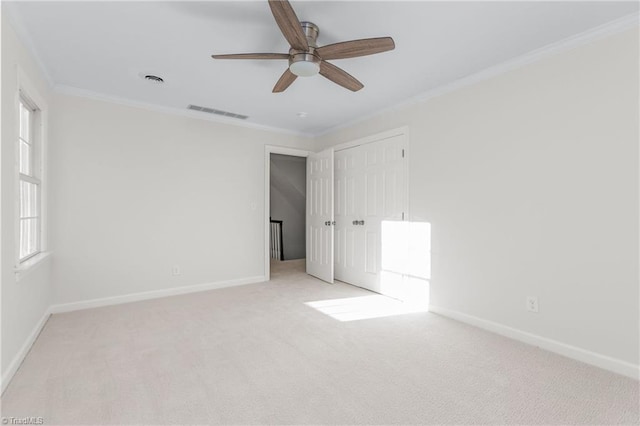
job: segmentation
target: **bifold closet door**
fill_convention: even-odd
[[[406,203],[404,144],[405,139],[403,135],[402,135],[336,152],[336,182],[335,186],[336,200],[336,244],[335,273],[337,279],[384,294],[396,295],[401,285],[402,277],[398,275],[397,280],[382,279],[383,243],[388,243],[390,235],[386,235],[387,241],[383,241],[383,230],[386,222],[403,222]]]
[[[334,282],[334,153],[333,148],[319,153],[309,155],[307,162],[307,181],[306,236],[307,252],[306,267],[307,273],[330,283]]]
[[[364,203],[364,156],[360,146],[335,152],[335,217],[336,221],[335,232],[335,278],[341,281],[357,285],[361,285],[364,261],[364,227],[355,225],[356,221],[360,220],[363,212],[361,207]]]

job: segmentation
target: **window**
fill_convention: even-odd
[[[18,242],[19,262],[23,262],[41,252],[41,230],[42,226],[41,215],[41,192],[42,187],[41,174],[39,135],[36,124],[39,111],[35,105],[22,95],[19,102],[19,133],[18,144],[19,200],[18,204],[19,232]]]

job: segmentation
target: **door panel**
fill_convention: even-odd
[[[341,255],[336,260],[336,278],[343,281],[375,291],[393,296],[399,294],[399,279],[389,279],[382,269],[382,227],[384,221],[402,221],[406,202],[404,150],[404,135],[394,137],[336,152],[336,163],[340,165],[336,171],[336,190],[340,199],[336,215],[336,232],[339,236],[335,243],[339,245],[337,252]]]
[[[334,271],[334,234],[332,225],[334,218],[334,158],[333,148],[319,153],[310,155],[307,162],[307,269],[307,273],[328,282],[333,283]]]

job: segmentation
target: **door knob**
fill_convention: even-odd
[[[354,225],[358,225],[358,221],[356,220],[355,220],[351,223]]]
[[[325,221],[325,226],[330,226],[330,223],[332,222],[328,221]]]
[[[361,220],[359,221],[358,222],[359,225],[364,225],[365,223],[365,221],[363,220]]]

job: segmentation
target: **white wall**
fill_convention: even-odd
[[[285,260],[300,259],[305,258],[306,253],[305,234],[306,212],[306,157],[300,157],[276,154],[271,154],[270,163],[270,217],[274,220],[283,220],[283,247]]]
[[[53,272],[55,303],[59,304],[222,281],[264,277],[264,144],[310,148],[312,140],[293,135],[238,127],[71,96],[56,95],[52,116],[54,144],[51,149],[51,173],[53,189],[52,226],[54,259]],[[172,277],[172,265],[180,265],[181,275]]]
[[[17,368],[23,354],[27,350],[30,339],[37,330],[50,305],[51,294],[49,276],[50,259],[45,260],[18,281],[14,271],[16,255],[16,245],[15,236],[17,221],[15,209],[16,203],[16,150],[18,137],[17,118],[18,69],[33,87],[45,101],[49,102],[49,92],[47,84],[33,59],[18,39],[4,12],[2,18],[1,48],[2,52],[1,90],[2,113],[0,162],[1,176],[1,220],[0,224],[1,236],[1,287],[2,309],[1,346],[3,389],[7,385],[6,380]]]
[[[430,222],[432,226],[432,260],[431,303],[444,309],[484,319],[638,365],[639,354],[638,185],[638,33],[635,29],[559,54],[502,75],[415,105],[393,111],[318,138],[317,149],[406,125],[410,126],[410,220]],[[540,313],[525,312],[525,299],[528,295],[539,296]]]

